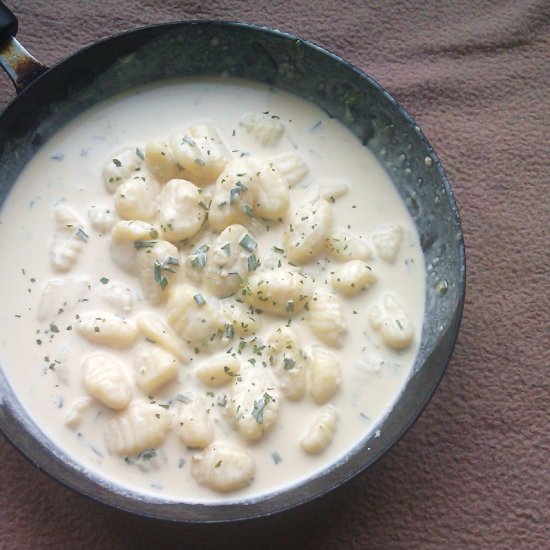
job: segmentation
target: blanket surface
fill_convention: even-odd
[[[353,481],[311,504],[265,519],[223,526],[163,524],[115,511],[73,493],[36,469],[0,435],[0,547],[8,549],[41,548],[222,548],[381,549],[548,548],[550,544],[550,384],[550,274],[550,2],[539,0],[341,1],[154,0],[8,0],[20,21],[19,41],[49,66],[83,46],[108,35],[147,24],[182,19],[217,18],[259,23],[300,35],[341,55],[383,84],[414,116],[436,150],[451,180],[461,214],[467,250],[468,287],[462,328],[451,364],[436,394],[418,421],[389,454]],[[0,109],[15,95],[6,75],[0,75]]]

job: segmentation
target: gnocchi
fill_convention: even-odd
[[[136,383],[141,390],[148,395],[152,395],[162,387],[176,378],[178,373],[178,364],[176,358],[171,354],[156,345],[150,344],[141,346],[135,353],[133,363],[136,374]]]
[[[391,224],[379,229],[372,237],[373,242],[380,258],[389,263],[393,263],[398,255],[403,237],[403,228],[399,225]]]
[[[93,343],[120,349],[124,349],[128,348],[134,344],[138,336],[138,332],[133,322],[108,312],[89,312],[78,316],[76,327],[76,331],[82,336]]]
[[[153,404],[142,401],[134,401],[117,417],[108,423],[105,435],[106,446],[110,453],[120,456],[130,456],[158,446],[163,442],[171,427],[171,415],[167,410],[157,404]]]
[[[306,435],[301,441],[301,447],[307,454],[319,454],[324,452],[332,440],[336,431],[339,418],[338,412],[334,405],[327,405],[319,412],[310,426]]]
[[[352,260],[340,266],[336,267],[331,277],[331,283],[334,290],[345,296],[354,296],[373,285],[376,281],[376,276],[370,266],[359,260]]]
[[[289,226],[284,235],[285,251],[291,261],[301,264],[309,262],[316,258],[319,253],[323,250],[326,241],[332,229],[332,211],[329,202],[322,198],[320,198],[312,204],[306,204],[300,207],[290,218]]]
[[[243,448],[221,443],[211,446],[202,453],[194,455],[192,460],[191,473],[199,484],[208,486],[211,490],[222,492],[231,492],[245,487],[252,482],[255,472],[255,462],[250,452]]]
[[[188,393],[177,398],[177,409],[175,421],[177,434],[180,440],[186,447],[202,449],[207,446],[212,442],[213,436],[213,429],[210,423],[205,399],[201,396],[192,393]]]
[[[335,295],[324,291],[316,291],[310,303],[307,318],[308,323],[313,332],[321,341],[330,346],[338,348],[342,346],[345,335],[347,331],[347,327],[341,303]]]
[[[372,308],[369,313],[369,319],[374,330],[379,331],[385,344],[389,347],[398,350],[403,350],[409,347],[413,341],[414,335],[413,326],[408,316],[397,301],[395,295],[391,293],[384,293],[379,303]]]
[[[89,395],[96,399],[109,408],[117,410],[125,408],[129,404],[132,395],[130,385],[124,372],[124,368],[120,362],[114,357],[108,354],[100,353],[95,353],[85,359],[83,363],[83,371],[84,385]]]
[[[310,367],[311,387],[311,395],[315,402],[319,404],[324,404],[333,397],[340,388],[341,382],[341,370],[339,362],[334,355],[328,351],[314,346],[311,351]]]
[[[223,354],[216,357],[210,358],[196,369],[195,373],[197,377],[205,386],[212,387],[218,387],[229,383],[239,374],[241,366],[238,359],[228,354]]]

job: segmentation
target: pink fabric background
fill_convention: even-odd
[[[236,1],[76,0],[10,0],[9,4],[20,20],[19,40],[47,65],[99,38],[144,24],[189,18],[223,18],[264,24],[301,35],[345,57],[387,87],[415,117],[437,151],[452,182],[462,216],[468,259],[468,289],[462,329],[452,363],[437,393],[417,423],[390,454],[357,479],[319,501],[275,517],[229,526],[189,526],[167,525],[116,512],[72,493],[35,469],[0,435],[0,548],[252,548],[379,549],[550,548],[550,460],[549,456],[550,398],[550,145],[550,2],[533,0],[503,1],[427,0],[423,2],[344,2]],[[7,78],[0,74],[0,108],[14,95]]]

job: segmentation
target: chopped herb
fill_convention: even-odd
[[[271,453],[271,456],[275,465],[280,464],[278,463],[282,462],[282,458],[281,457],[277,451]]]
[[[247,268],[248,266],[248,271],[253,271],[257,269],[259,267],[260,263],[259,261],[254,254],[252,254],[248,256],[248,263]]]
[[[89,237],[83,229],[79,228],[78,229],[76,233],[76,237],[80,239],[84,242],[87,242],[89,238]]]
[[[284,253],[284,249],[280,248],[276,246],[273,246],[273,250],[278,253]]]
[[[121,167],[122,165],[121,161],[115,158],[112,159],[112,160],[116,167]]]
[[[197,305],[201,306],[205,304],[206,302],[206,301],[202,295],[203,294],[197,294],[193,297]]]
[[[241,239],[238,244],[243,248],[249,252],[253,252],[257,247],[257,243],[246,233]]]
[[[283,364],[284,370],[291,370],[293,369],[295,365],[295,361],[291,358],[285,357],[283,360]]]
[[[222,462],[222,460],[218,461],[215,465],[215,468],[219,468],[221,466]]]
[[[105,285],[106,284],[109,282],[109,279],[105,277],[102,277],[100,280],[101,283]]]
[[[203,166],[205,165],[205,163],[202,159],[198,158],[195,158],[194,161],[194,163],[198,165]]]
[[[136,148],[136,151],[135,151],[138,157],[139,157],[143,160],[145,159],[145,155],[143,149],[139,148]]]
[[[289,314],[290,313],[294,312],[294,302],[293,300],[289,300],[287,301],[286,310]]]
[[[157,242],[158,241],[148,241],[136,240],[138,241],[134,241],[134,248],[137,250],[147,248],[151,248],[155,246]]]
[[[220,247],[225,253],[228,258],[230,255],[230,243],[226,243],[226,244]]]
[[[272,399],[272,398],[268,393],[264,393],[262,398],[254,402],[254,406],[251,414],[256,420],[258,424],[263,424],[263,414],[265,408]]]
[[[192,400],[189,396],[182,394],[177,394],[175,398],[176,400],[181,402],[185,404],[188,404],[192,402]]]

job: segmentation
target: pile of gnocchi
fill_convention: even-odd
[[[177,436],[183,448],[190,451],[190,470],[196,482],[218,492],[233,492],[252,484],[256,472],[255,445],[275,428],[281,410],[303,400],[310,400],[318,407],[315,417],[298,419],[302,436],[288,445],[299,445],[306,455],[320,455],[330,445],[339,424],[339,411],[332,398],[340,391],[349,366],[341,362],[339,350],[359,344],[349,341],[346,308],[361,308],[361,297],[377,286],[376,261],[391,264],[398,258],[404,231],[398,223],[385,225],[369,236],[347,232],[332,221],[339,198],[349,191],[346,186],[325,187],[312,184],[310,200],[296,203],[294,190],[308,181],[308,166],[298,153],[259,156],[234,154],[214,126],[199,124],[140,146],[123,149],[108,159],[102,174],[105,187],[114,199],[111,207],[91,207],[86,221],[65,202],[55,208],[55,231],[50,250],[51,263],[56,272],[70,272],[94,234],[108,237],[111,260],[136,281],[135,288],[105,280],[101,291],[109,305],[105,310],[81,308],[74,331],[96,349],[82,359],[82,381],[87,395],[70,404],[66,424],[76,430],[85,410],[95,406],[111,412],[103,428],[107,451],[127,462],[160,466],[169,458],[161,451],[166,440]],[[393,293],[383,292],[368,313],[370,334],[389,350],[406,350],[415,339],[413,324]],[[276,118],[262,113],[243,116],[242,127],[267,150],[284,135],[284,125]]]

